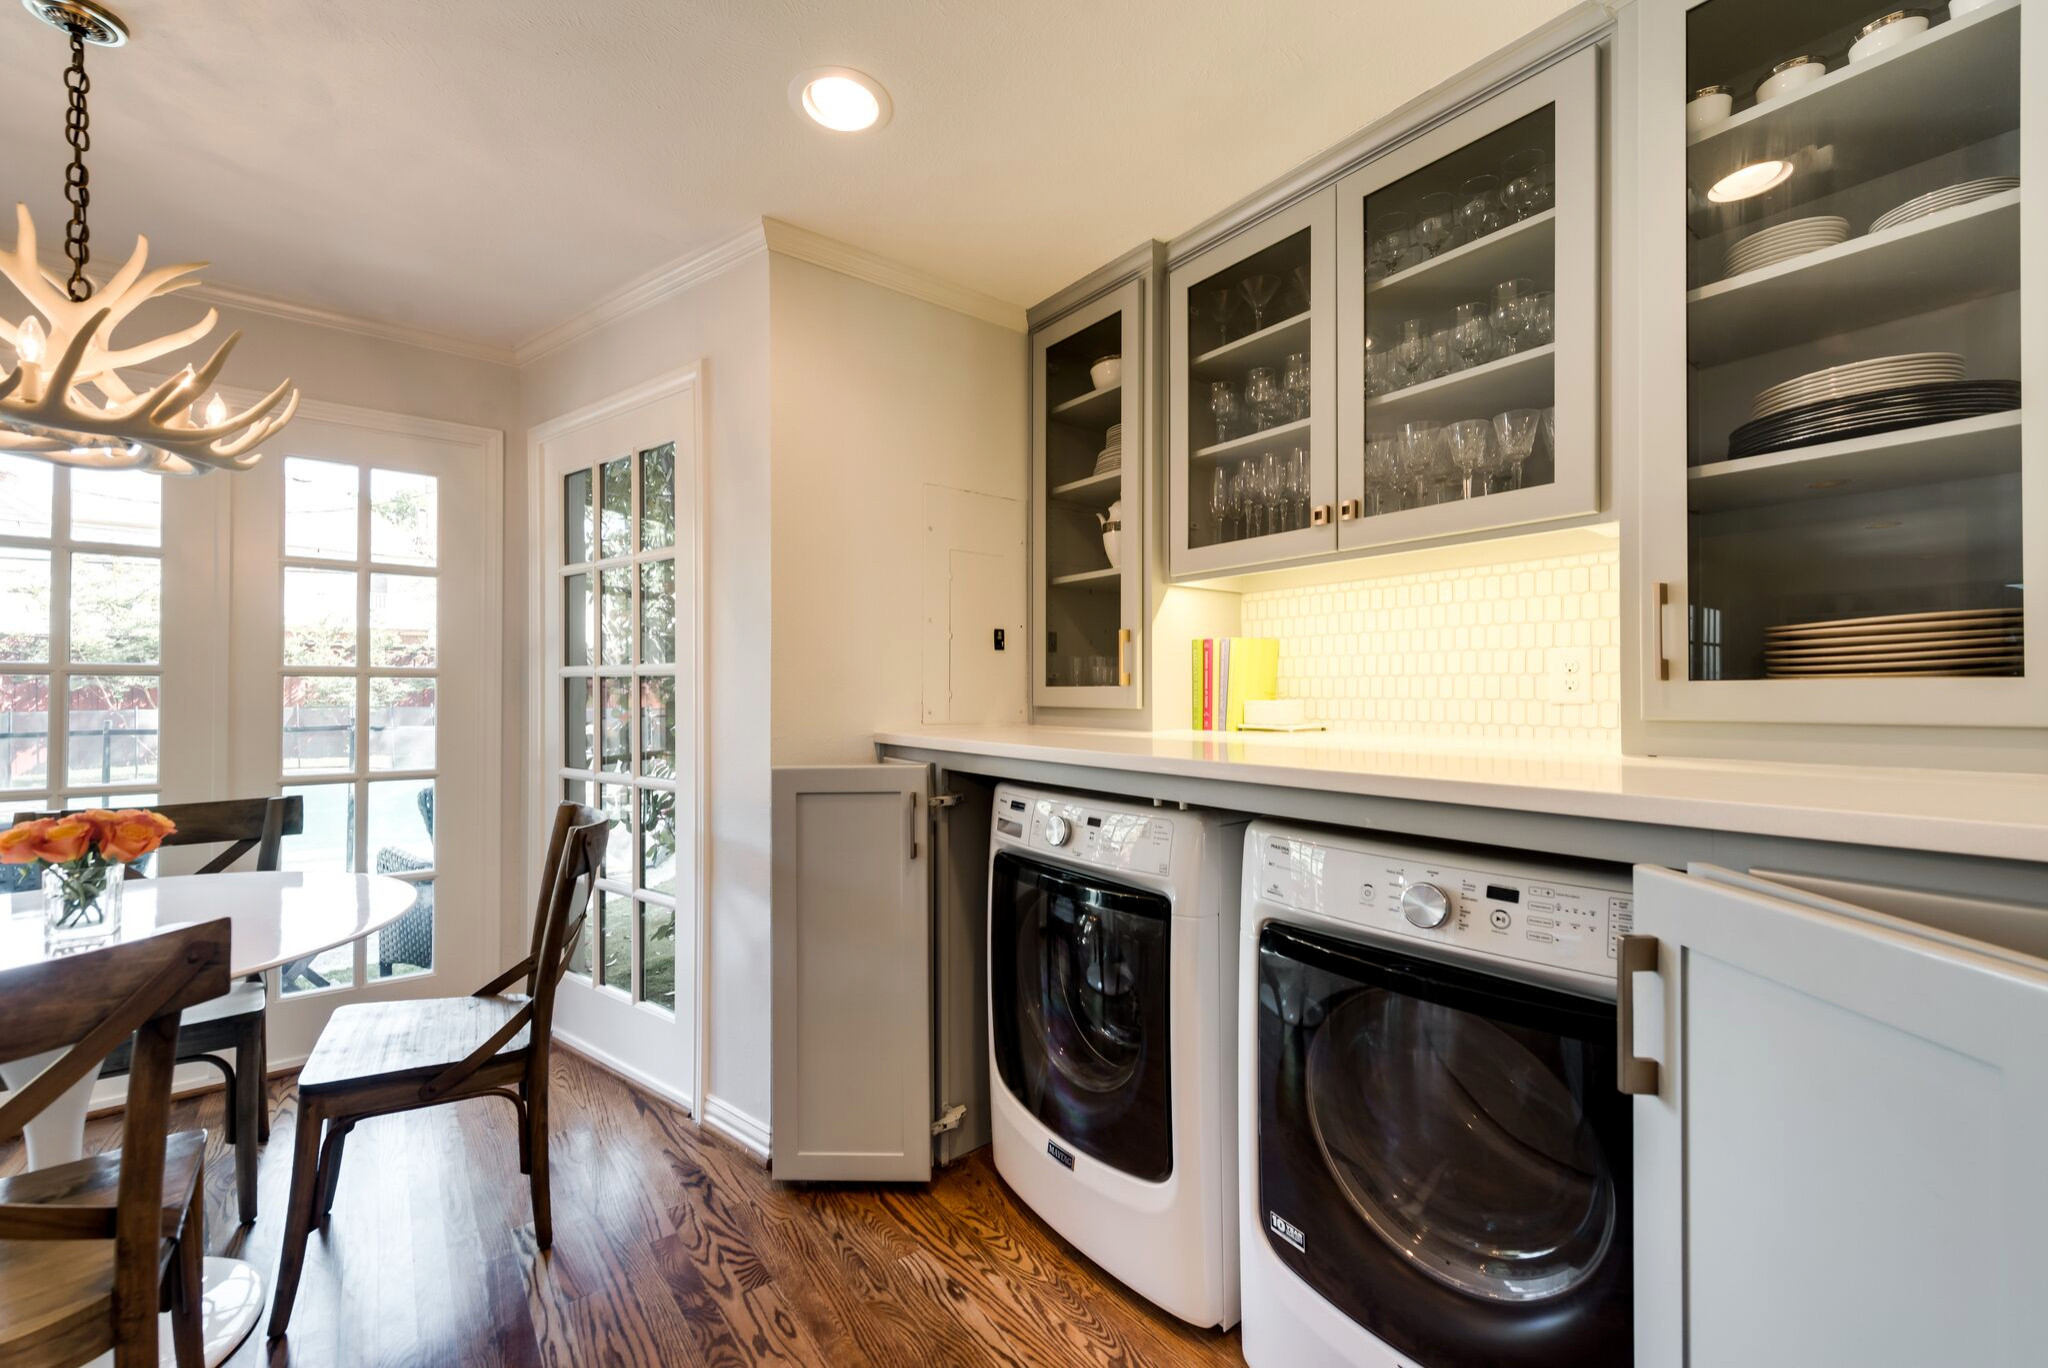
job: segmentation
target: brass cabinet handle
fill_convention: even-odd
[[[1326,504],[1319,504],[1314,507],[1311,514],[1311,525],[1315,527],[1325,526],[1329,523],[1331,512],[1330,506]]]
[[[908,807],[907,833],[908,837],[908,859],[914,862],[919,858],[919,843],[917,839],[917,826],[920,815],[920,804],[918,796],[914,791],[907,795]]]
[[[1349,521],[1362,517],[1362,501],[1357,499],[1347,499],[1340,502],[1338,509],[1339,521]]]
[[[1659,1089],[1659,1066],[1658,1061],[1636,1057],[1633,1052],[1634,1034],[1633,975],[1658,972],[1659,942],[1655,936],[1626,934],[1619,937],[1617,960],[1617,1019],[1618,1047],[1617,1086],[1621,1093],[1631,1095],[1655,1095]]]
[[[1654,645],[1658,680],[1669,680],[1671,676],[1670,664],[1665,652],[1665,612],[1670,600],[1670,587],[1668,583],[1659,581],[1654,585]]]
[[[1132,683],[1129,663],[1129,648],[1132,638],[1132,630],[1127,628],[1120,628],[1118,632],[1118,649],[1119,685],[1126,688]]]

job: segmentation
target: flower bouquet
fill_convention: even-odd
[[[97,810],[29,821],[0,832],[0,865],[40,864],[46,920],[46,949],[67,951],[88,948],[115,940],[120,928],[122,890],[127,866],[155,851],[176,828],[170,820],[154,810],[129,809],[118,811]]]

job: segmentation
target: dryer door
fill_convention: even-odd
[[[1171,905],[1164,896],[1004,853],[992,862],[990,941],[991,1035],[998,1071],[1005,1087],[1060,1139],[1085,1154],[1143,1180],[1162,1181],[1173,1172],[1168,1000]]]

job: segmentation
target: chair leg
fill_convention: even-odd
[[[204,1183],[196,1184],[184,1221],[177,1248],[175,1270],[176,1295],[171,1309],[172,1337],[176,1368],[204,1368],[203,1320],[205,1235],[204,1230]]]
[[[523,1119],[527,1136],[526,1151],[534,1217],[536,1244],[542,1251],[552,1247],[552,1227],[549,1185],[549,1153],[547,1119],[547,1098],[545,1089],[539,1089],[529,1096]]]
[[[258,1170],[263,1116],[267,1110],[260,1056],[262,1020],[257,1018],[253,1033],[246,1028],[236,1048],[237,1068],[230,1099],[237,1191],[238,1213],[242,1225],[252,1225],[257,1219]]]
[[[321,1143],[322,1117],[317,1103],[309,1101],[301,1094],[294,1138],[293,1166],[285,1225],[276,1276],[276,1287],[267,1334],[272,1339],[284,1336],[304,1264],[306,1245],[314,1222]]]
[[[532,1171],[532,1142],[529,1109],[523,1101],[516,1105],[520,1172],[525,1175],[530,1175]]]
[[[254,1059],[253,1086],[257,1100],[258,1144],[268,1144],[270,1137],[270,1108],[268,1098],[267,1016],[256,1019],[251,1028],[250,1035]]]
[[[330,1126],[321,1163],[318,1187],[319,1199],[317,1221],[324,1226],[334,1203],[343,1158],[345,1142],[354,1125],[355,1121],[342,1121]]]

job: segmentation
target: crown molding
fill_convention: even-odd
[[[779,220],[762,219],[768,250],[845,274],[1020,333],[1027,330],[1026,308],[973,290]]]
[[[513,364],[523,367],[550,354],[595,331],[736,266],[766,248],[762,226],[758,222],[720,242],[674,260],[626,284],[576,314],[520,343],[511,353]]]
[[[513,349],[417,328],[410,327],[215,284],[199,284],[179,293],[184,297],[264,315],[502,365],[514,364]]]

